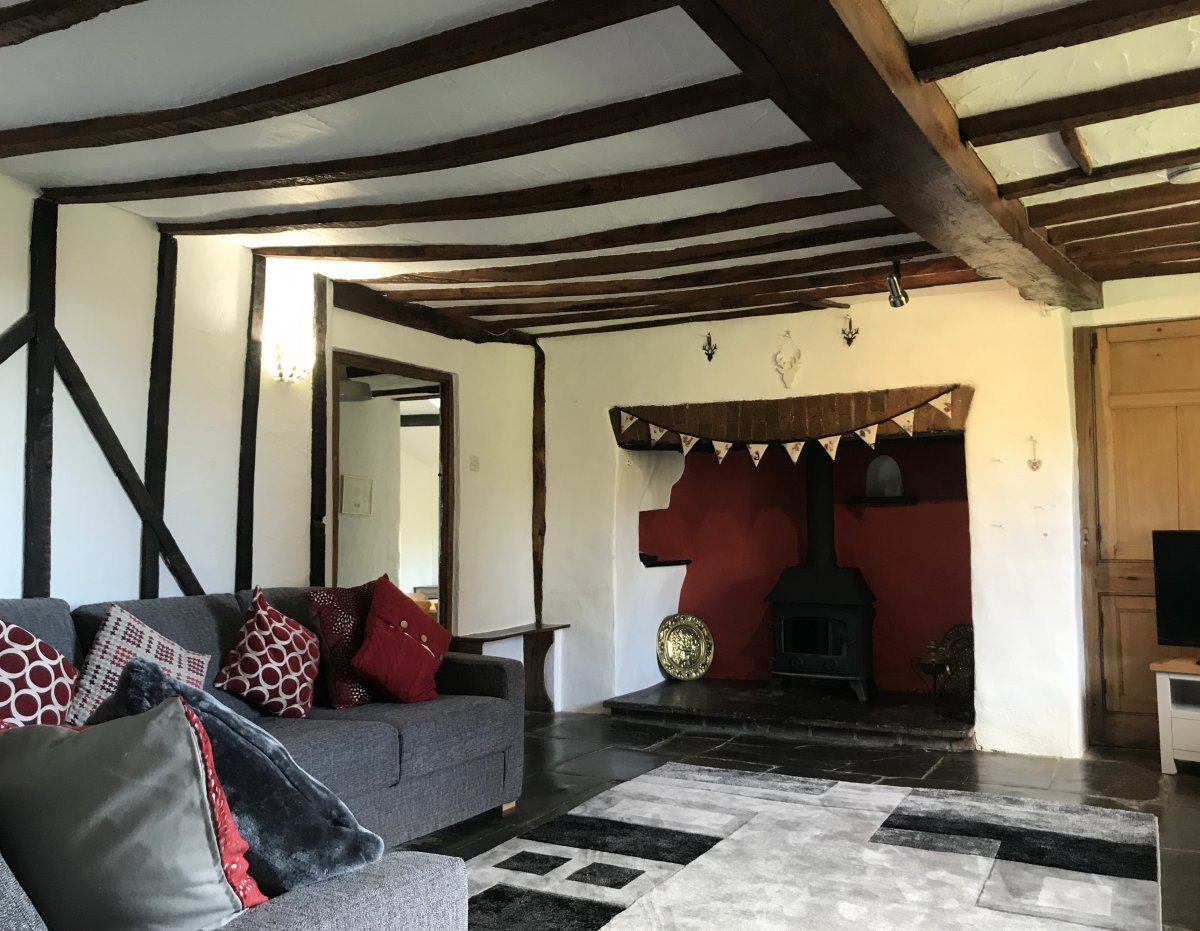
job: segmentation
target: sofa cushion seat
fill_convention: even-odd
[[[338,796],[346,798],[396,786],[400,777],[400,742],[395,728],[383,723],[364,720],[325,720],[263,717],[254,721],[282,743],[299,765]]]
[[[401,776],[405,778],[432,773],[446,767],[480,758],[504,750],[521,741],[516,731],[520,723],[511,703],[499,698],[461,695],[444,695],[430,701],[406,704],[396,703],[374,703],[344,710],[314,709],[308,720],[372,721],[388,724],[399,733]]]

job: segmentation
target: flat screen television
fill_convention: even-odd
[[[1160,644],[1193,647],[1200,646],[1200,530],[1183,531],[1153,531],[1154,568],[1158,640]]]

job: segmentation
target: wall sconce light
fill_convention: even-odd
[[[887,284],[890,307],[899,308],[908,304],[910,299],[908,294],[901,285],[900,276],[900,262],[893,262],[892,271],[887,278]]]
[[[713,342],[711,333],[707,333],[706,339],[701,348],[709,362],[713,361],[713,359],[719,347],[718,345]]]
[[[859,333],[859,329],[854,327],[852,316],[847,314],[845,318],[846,323],[841,332],[842,337],[848,347],[852,346]]]
[[[262,364],[267,373],[275,380],[285,383],[302,382],[311,372],[315,363],[315,353],[313,327],[313,280],[311,271],[279,263],[269,267],[264,298],[262,338]]]

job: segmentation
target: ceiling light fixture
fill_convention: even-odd
[[[1166,176],[1169,183],[1180,185],[1189,184],[1200,184],[1200,163],[1188,165],[1175,168],[1168,171]]]
[[[910,299],[908,294],[902,286],[900,279],[900,262],[893,262],[892,271],[887,278],[887,286],[889,294],[889,302],[892,308],[899,308],[908,304]]]

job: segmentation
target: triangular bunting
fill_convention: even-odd
[[[722,463],[733,444],[728,442],[717,441],[713,440],[712,444],[716,453],[719,463]]]
[[[952,416],[953,407],[952,402],[952,392],[949,392],[928,402],[930,405],[944,414],[948,417]]]
[[[638,421],[637,417],[624,411],[620,411],[621,433],[627,432],[630,427]]]
[[[768,447],[768,444],[747,444],[748,451],[756,467],[759,465]]]
[[[787,443],[785,447],[793,463],[797,463],[805,444],[804,441]]]
[[[648,424],[652,445],[657,444],[662,437],[668,432],[666,429],[652,424]]]
[[[688,454],[698,441],[698,437],[683,434],[679,434],[684,456]]]
[[[837,435],[821,439],[819,442],[831,459],[836,459],[837,450],[841,439],[841,435]]]
[[[913,435],[914,429],[915,411],[908,411],[893,418],[893,422],[901,428],[909,436]]]
[[[857,436],[864,441],[867,445],[873,449],[875,448],[878,425],[876,424],[861,428],[855,431]]]

